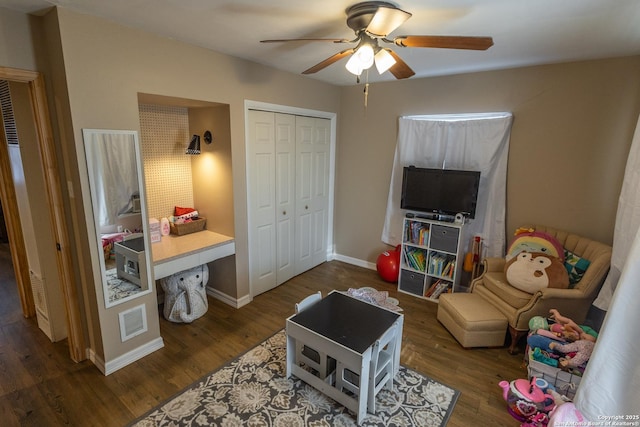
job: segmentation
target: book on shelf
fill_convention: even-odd
[[[446,291],[450,287],[450,283],[445,281],[437,280],[431,284],[431,285],[424,294],[425,297],[433,299],[437,299],[439,295]]]
[[[435,280],[437,281],[434,281],[424,294],[425,297],[429,297],[432,295],[434,291],[441,282],[440,280]]]
[[[431,254],[429,269],[428,273],[432,275],[443,277],[452,278],[455,270],[455,258],[450,257],[445,255],[437,254]]]
[[[421,249],[415,248],[405,248],[404,255],[405,260],[405,264],[411,268],[419,271],[424,272],[426,268],[426,258],[425,251]]]
[[[407,221],[405,228],[405,241],[415,244],[423,245],[424,246],[428,240],[429,231],[429,227],[421,222],[413,221]]]
[[[445,282],[441,282],[436,288],[430,296],[430,298],[434,299],[438,299],[441,294],[445,292],[449,289],[449,283]]]

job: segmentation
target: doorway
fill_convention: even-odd
[[[77,362],[86,359],[86,349],[82,326],[80,306],[73,269],[67,228],[64,220],[67,216],[64,210],[54,143],[43,77],[40,73],[36,72],[5,67],[0,67],[0,80],[27,84],[33,117],[33,123],[44,179],[44,194],[51,209],[50,220],[54,235],[56,250],[57,271],[64,300],[66,322],[68,335],[67,340],[71,359]],[[29,318],[35,316],[35,310],[25,246],[19,218],[3,123],[0,130],[0,198],[2,202],[8,237],[11,242],[10,248],[17,286],[24,317]]]

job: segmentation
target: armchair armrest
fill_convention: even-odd
[[[554,308],[559,310],[563,315],[572,319],[579,324],[583,322],[589,308],[591,301],[584,292],[578,289],[570,289],[544,288],[534,294],[528,304],[517,311],[512,326],[518,330],[527,330],[529,319],[534,316],[539,316],[548,317],[550,309]]]
[[[586,294],[579,289],[570,289],[548,288],[544,288],[538,292],[540,295],[540,299],[548,300],[549,299],[586,299]]]
[[[482,272],[479,276],[472,280],[470,287],[471,292],[473,292],[474,287],[479,283],[483,282],[485,274],[491,272],[500,272],[504,270],[504,266],[506,262],[504,258],[492,257],[488,257],[481,260]]]

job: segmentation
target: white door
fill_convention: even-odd
[[[284,114],[275,114],[275,124],[276,180],[276,219],[277,223],[276,240],[276,282],[274,286],[280,285],[291,278],[296,274],[295,269],[294,245],[295,239],[295,151],[296,147],[295,140],[295,116]]]
[[[249,251],[250,281],[254,295],[265,292],[276,286],[276,237],[275,160],[275,114],[266,112],[250,111],[248,127],[247,162],[249,233]]]
[[[298,116],[296,120],[296,215],[296,275],[308,270],[327,260],[326,258],[329,194],[329,159],[330,137],[330,123],[329,119],[323,119]]]
[[[326,260],[328,223],[329,185],[330,120],[251,110],[248,115],[247,165],[249,232],[249,263],[251,292],[253,296],[267,291]]]

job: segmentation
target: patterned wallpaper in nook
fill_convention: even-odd
[[[191,156],[184,154],[189,141],[189,130],[188,109],[182,107],[139,104],[141,135],[141,147],[146,185],[146,192],[149,217],[159,219],[172,215],[174,206],[193,207],[193,191],[191,165]]]

